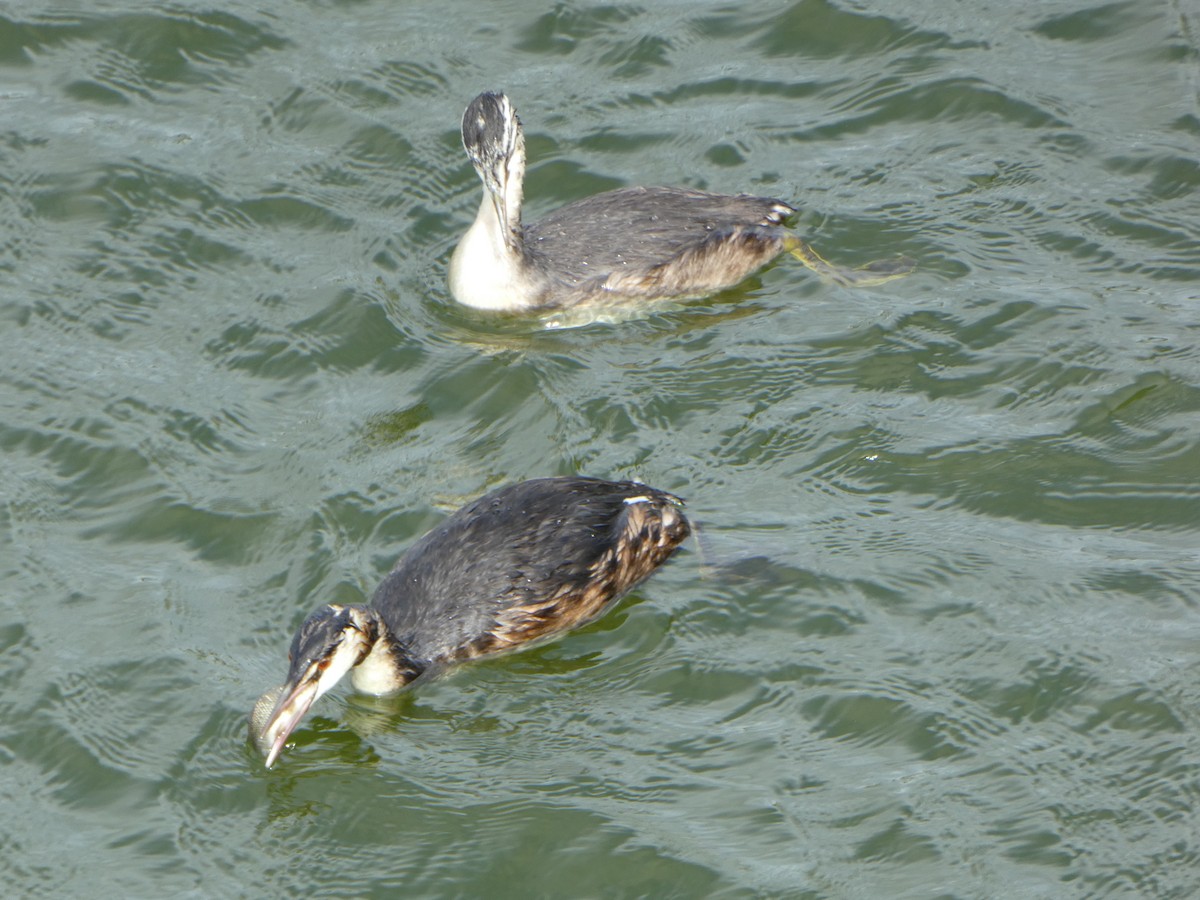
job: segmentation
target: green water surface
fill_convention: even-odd
[[[1200,885],[1200,16],[1185,2],[778,2],[599,4],[466,0],[235,4],[98,2],[0,5],[0,892],[13,897],[1196,897]],[[324,601],[361,602],[408,544],[466,499],[519,478],[574,472],[642,480],[686,497],[700,538],[606,618],[553,644],[464,668],[400,698],[324,697],[272,772],[245,742],[245,718],[256,695],[282,679],[292,628]],[[459,147],[458,116],[474,94],[506,89],[527,126],[529,216],[604,188],[651,182],[777,195],[800,208],[796,229],[824,255],[847,266],[902,253],[919,261],[915,275],[874,289],[840,289],[785,260],[724,295],[570,328],[456,308],[444,284],[449,253],[479,205],[480,185]]]

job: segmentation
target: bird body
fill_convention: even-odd
[[[877,261],[860,270],[844,270],[825,261],[783,226],[796,209],[780,199],[739,194],[729,195],[672,187],[633,187],[604,192],[571,203],[526,226],[521,217],[525,163],[524,138],[519,118],[505,94],[487,92],[474,99],[463,115],[462,142],[485,187],[477,217],[454,250],[449,271],[449,286],[456,299],[465,305],[492,310],[554,309],[708,295],[737,284],[786,250],[818,273],[844,284],[876,284],[907,273],[914,267],[910,260]]]
[[[644,485],[579,477],[535,479],[497,490],[463,507],[412,545],[377,589],[369,606],[325,605],[303,623],[293,639],[287,683],[261,697],[251,717],[251,734],[271,765],[312,703],[348,672],[356,689],[381,695],[399,690],[420,676],[457,662],[521,646],[589,622],[667,560],[691,530],[677,497]]]
[[[610,303],[636,298],[651,299],[712,293],[739,281],[777,256],[783,250],[787,235],[780,223],[795,210],[774,198],[719,194],[667,187],[633,187],[593,195],[563,207],[525,229],[525,246],[537,269],[552,273],[556,283],[545,296],[566,291]],[[589,241],[587,231],[578,228],[579,221],[589,221],[622,238],[621,242]]]

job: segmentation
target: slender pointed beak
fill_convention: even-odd
[[[500,180],[493,184],[485,183],[487,187],[497,219],[498,227],[507,248],[511,251],[518,251],[515,237],[509,223],[509,217],[507,201],[507,173],[505,173]]]
[[[269,769],[278,758],[289,738],[316,700],[331,688],[367,655],[375,639],[374,629],[369,627],[364,631],[361,608],[330,605],[317,611],[301,626],[293,641],[290,670],[285,684],[266,693],[257,701],[250,717],[250,735],[257,747],[266,757],[266,765]]]
[[[266,756],[265,766],[270,769],[286,745],[288,739],[321,693],[321,669],[315,663],[295,685],[285,685],[268,692],[258,703],[263,706],[273,698],[278,698],[262,726],[256,728],[255,740],[259,748]],[[256,705],[255,715],[259,715],[259,706]]]

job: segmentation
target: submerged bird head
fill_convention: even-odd
[[[266,758],[267,768],[271,767],[291,734],[317,698],[329,690],[348,672],[366,660],[379,641],[382,627],[377,615],[367,607],[327,605],[314,612],[300,627],[294,636],[289,656],[290,666],[285,684],[264,694],[256,704],[250,720],[251,735]]]
[[[511,244],[519,231],[525,163],[524,137],[520,121],[508,98],[502,93],[484,92],[471,101],[464,113],[462,121],[462,139],[464,148],[490,196],[505,237]]]

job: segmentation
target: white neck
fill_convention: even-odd
[[[502,222],[490,194],[486,188],[476,218],[454,250],[449,267],[449,287],[456,300],[465,305],[486,310],[524,310],[537,305],[544,290],[544,279],[530,269],[521,253],[521,208],[523,200],[524,150],[520,145],[507,164],[503,187],[506,222]]]
[[[352,685],[358,692],[379,695],[396,693],[417,677],[419,673],[416,669],[406,670],[400,667],[393,651],[394,640],[385,626],[380,620],[378,637],[368,653],[350,672]]]

